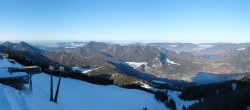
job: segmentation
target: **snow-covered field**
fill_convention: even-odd
[[[81,81],[68,78],[61,78],[61,85],[59,94],[58,99],[58,103],[56,103],[49,101],[50,83],[50,76],[44,73],[33,75],[33,91],[29,91],[28,89],[20,91],[8,86],[0,84],[0,110],[142,110],[145,106],[149,110],[167,110],[166,106],[162,103],[158,102],[154,97],[154,95],[143,91],[131,89],[126,89],[111,85],[107,86],[91,84],[86,82]],[[0,67],[4,67],[14,65],[8,62],[4,59],[5,60],[0,60]],[[59,78],[54,76],[54,92],[55,92],[57,84]],[[15,65],[20,65],[16,63]]]

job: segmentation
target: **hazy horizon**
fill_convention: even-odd
[[[24,42],[33,43],[43,43],[47,42],[50,43],[54,43],[67,42],[65,43],[74,42],[92,42],[90,41],[98,42],[111,43],[115,43],[119,44],[119,43],[123,44],[130,43],[191,43],[196,44],[209,43],[213,44],[211,43],[233,43],[237,44],[244,43],[250,43],[250,42],[245,41],[247,42],[241,41],[243,42],[237,41],[159,41],[161,40],[157,41],[158,40],[153,41],[134,40],[0,40],[0,43],[3,43],[9,41],[9,42],[18,43],[24,41]]]

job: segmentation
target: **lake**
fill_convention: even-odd
[[[217,54],[192,54],[195,56],[202,56],[210,58],[215,58],[219,55]]]
[[[204,84],[208,84],[222,82],[232,79],[239,78],[237,77],[242,77],[250,74],[245,73],[229,74],[216,74],[210,73],[200,72],[197,74],[192,78],[193,82],[197,83],[199,85]]]

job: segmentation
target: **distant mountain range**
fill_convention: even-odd
[[[22,41],[23,42],[17,43],[5,42],[0,45],[0,52],[12,51],[10,52],[14,55],[17,55],[22,56],[28,59],[33,61],[34,62],[50,64],[55,64],[57,63],[53,61],[41,54],[46,53],[48,52],[46,50],[42,50],[31,45],[27,43]]]
[[[27,43],[22,41],[22,42],[17,43],[13,43],[8,41],[3,43],[2,42],[2,46],[3,46],[11,50],[26,51],[34,52],[39,53],[47,53],[47,51],[45,50],[40,49],[30,45],[30,44]]]
[[[30,59],[37,61],[51,63],[58,63],[70,67],[88,67],[93,69],[96,68],[102,68],[88,73],[89,74],[99,74],[103,73],[108,74],[120,74],[120,73],[139,78],[144,78],[147,80],[161,79],[190,80],[195,75],[199,72],[218,73],[236,73],[249,72],[249,68],[250,60],[249,56],[250,54],[250,44],[246,43],[241,44],[225,43],[205,43],[201,44],[181,43],[160,43],[138,44],[121,45],[117,44],[109,44],[102,42],[93,42],[95,41],[90,42],[78,43],[76,47],[69,49],[71,50],[63,49],[67,47],[47,47],[55,51],[48,53],[45,45],[42,50],[25,42],[15,43],[8,42],[4,42],[0,47],[1,51],[12,50],[14,54],[22,55]],[[218,54],[218,57],[214,58],[210,58],[198,54]],[[146,77],[141,77],[144,75]],[[109,71],[110,73],[106,72]]]

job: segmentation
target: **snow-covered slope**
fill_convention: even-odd
[[[184,105],[186,108],[191,106],[192,105],[196,103],[198,103],[198,101],[196,100],[191,101],[185,100],[187,101],[180,99],[179,95],[180,97],[181,93],[182,92],[176,91],[170,91],[169,89],[168,93],[169,99],[173,99],[176,105],[176,110],[182,110]]]
[[[135,69],[143,65],[147,65],[147,62],[124,62]]]
[[[91,84],[86,82],[68,78],[61,78],[61,86],[58,99],[58,103],[56,103],[49,101],[50,83],[50,76],[44,73],[33,75],[33,91],[25,90],[20,91],[8,86],[0,84],[0,110],[142,110],[145,106],[149,110],[166,110],[165,105],[157,101],[154,97],[154,95],[143,91],[131,89],[126,89],[111,85],[107,86]],[[0,67],[13,65],[8,62],[2,62],[5,60],[0,60]],[[58,77],[54,77],[54,93],[57,85]],[[18,63],[14,65],[19,65]]]
[[[176,65],[180,65],[180,64],[173,61],[167,58],[168,65],[172,65],[170,64]]]
[[[245,50],[247,48],[238,48],[240,49],[236,49],[239,50]]]

